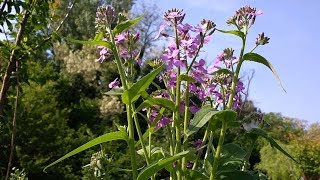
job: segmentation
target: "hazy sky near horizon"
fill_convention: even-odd
[[[299,0],[264,1],[260,0],[230,0],[226,1],[212,0],[161,0],[156,2],[162,14],[167,10],[173,8],[183,9],[186,14],[185,22],[194,25],[198,23],[204,18],[213,20],[219,29],[234,29],[226,25],[226,20],[232,16],[236,10],[243,6],[248,5],[255,7],[264,11],[264,14],[258,17],[255,24],[251,30],[248,40],[248,50],[252,48],[258,33],[265,32],[266,35],[271,38],[269,44],[260,47],[255,51],[262,55],[271,62],[277,71],[287,92],[283,91],[274,77],[270,70],[262,65],[250,62],[245,63],[241,74],[250,73],[251,69],[255,69],[255,75],[250,87],[250,99],[264,112],[280,112],[285,116],[297,118],[308,121],[309,123],[320,122],[320,94],[319,55],[316,53],[320,52],[320,40],[319,33],[320,25],[318,17],[318,13],[320,6],[320,1],[314,0],[309,0],[305,1]],[[210,44],[202,54],[205,57],[208,64],[215,60],[217,54],[227,47],[233,47],[239,53],[240,40],[234,36],[223,34],[217,32],[214,35]]]

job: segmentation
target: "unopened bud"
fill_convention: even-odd
[[[264,33],[258,34],[258,37],[256,39],[256,45],[264,45],[269,43],[270,38],[265,36],[264,37]]]

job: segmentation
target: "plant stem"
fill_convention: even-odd
[[[137,165],[136,155],[134,135],[134,131],[132,115],[132,105],[130,104],[128,105],[126,105],[127,116],[128,126],[129,135],[128,142],[129,149],[131,156],[131,161],[133,180],[137,179],[138,174]],[[115,43],[114,36],[113,32],[112,32],[111,28],[109,28],[109,32],[111,37],[112,44],[114,45],[113,50],[113,54],[115,58],[118,71],[120,75],[121,82],[124,89],[125,90],[129,89],[128,88],[128,87],[124,70],[123,69],[123,65],[120,58],[118,53],[118,49]]]
[[[181,82],[180,78],[181,70],[179,66],[177,69],[177,73],[176,92],[175,96],[176,100],[176,105],[175,119],[176,135],[176,152],[174,153],[180,153],[181,151],[181,131],[180,112],[180,108]],[[179,49],[179,40],[177,28],[177,19],[175,19],[174,22],[174,29],[175,33],[176,47],[178,51]],[[181,166],[180,161],[178,161],[177,170],[178,168],[177,175],[177,179],[180,180],[181,178]],[[177,56],[180,61],[180,51]]]
[[[248,167],[249,163],[250,165],[249,161],[252,151],[254,147],[254,145],[257,139],[257,137],[255,137],[252,139],[252,143],[249,148],[245,157],[243,167],[242,166],[242,171],[247,171]]]
[[[129,135],[128,144],[131,156],[131,161],[133,177],[134,180],[137,178],[138,173],[137,168],[136,153],[134,139],[134,132],[133,121],[132,117],[131,104],[130,104],[126,106],[127,108],[127,115],[128,125]]]
[[[187,82],[186,86],[185,97],[184,118],[184,127],[183,125],[184,129],[183,130],[184,134],[186,134],[188,122],[189,112],[189,90],[188,92],[189,86],[189,82]],[[182,160],[182,171],[185,171],[186,169],[186,157],[183,157]],[[184,137],[183,150],[184,152],[187,148],[187,137],[186,135]]]
[[[231,92],[228,100],[227,109],[231,109],[233,104],[233,99],[235,95],[235,91],[241,66],[243,61],[243,55],[245,47],[246,35],[242,40],[242,46],[241,51],[239,57],[239,64],[237,65],[235,73],[232,78]],[[227,124],[225,120],[223,120],[221,129],[220,134],[218,145],[215,155],[214,163],[213,164],[212,171],[210,176],[210,180],[215,180],[219,162],[221,149],[223,145],[226,132],[227,128]]]
[[[16,79],[17,83],[16,88],[16,98],[14,106],[14,110],[12,124],[12,131],[10,152],[8,164],[7,171],[6,175],[5,180],[8,180],[10,174],[12,162],[13,157],[14,153],[15,144],[16,126],[18,110],[19,98],[19,91],[20,93],[19,86],[19,76],[18,72],[19,68],[19,61],[16,61],[16,71],[17,75]]]
[[[148,166],[150,163],[150,156],[147,154],[149,154],[147,150],[144,142],[143,137],[139,123],[138,118],[136,113],[134,113],[133,112],[134,120],[134,121],[138,135],[141,142],[141,144],[145,157],[147,164]],[[132,106],[132,111],[134,112],[135,108],[135,105],[134,104],[130,105]],[[151,150],[150,153],[151,155]]]
[[[10,77],[11,75],[17,60],[17,52],[19,48],[18,48],[21,44],[22,37],[26,27],[27,21],[30,15],[31,11],[31,9],[26,9],[24,12],[24,14],[18,31],[16,37],[14,47],[11,53],[8,65],[6,69],[6,71],[3,77],[1,90],[0,97],[0,118],[3,114],[3,111],[5,103],[6,96],[10,86]],[[28,3],[32,4],[32,0]]]
[[[206,142],[208,137],[209,131],[209,125],[208,125],[205,132],[202,142],[201,146],[205,146],[204,145]],[[198,152],[197,157],[192,168],[192,170],[195,170],[196,169],[198,165],[198,161],[201,155],[202,154]]]
[[[226,132],[227,127],[226,126],[227,123],[224,120],[222,123],[222,128],[221,128],[219,140],[215,155],[214,162],[212,168],[211,174],[210,176],[210,180],[215,180],[216,178],[216,174],[217,170],[220,157],[221,148],[222,148]]]

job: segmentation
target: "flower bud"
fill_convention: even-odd
[[[258,34],[258,37],[256,39],[256,45],[264,45],[269,43],[270,38],[265,36],[264,37],[264,33],[260,34]]]
[[[108,5],[106,6],[102,6],[98,7],[96,14],[96,19],[95,23],[98,25],[110,25],[116,21],[117,17],[115,10],[112,6]]]
[[[216,25],[213,21],[209,20],[203,19],[201,22],[202,25],[206,27],[206,31],[208,31],[216,27]]]

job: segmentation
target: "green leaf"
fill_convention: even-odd
[[[102,33],[97,33],[94,38],[94,41],[102,41],[104,34]]]
[[[268,67],[272,72],[276,78],[279,82],[280,85],[285,92],[286,92],[276,71],[269,61],[268,62],[265,58],[258,54],[254,53],[246,53],[243,57],[244,60],[252,61],[260,63]]]
[[[225,68],[221,69],[220,69],[212,73],[214,75],[219,75],[224,74],[229,75],[233,75],[233,71],[232,73],[229,69],[223,69]]]
[[[183,81],[192,82],[196,82],[195,79],[190,76],[186,74],[181,74],[180,76],[180,80]]]
[[[43,171],[45,172],[46,169],[68,158],[74,155],[83,151],[96,145],[110,141],[117,140],[126,140],[127,142],[128,137],[126,133],[118,131],[117,132],[113,132],[105,134],[94,139],[77,148],[70,152],[65,155],[59,159],[57,160],[45,167]]]
[[[217,30],[220,32],[230,34],[235,35],[242,38],[243,39],[245,35],[244,34],[242,31],[234,30],[224,31],[226,30]]]
[[[163,69],[164,65],[162,65],[148,74],[143,77],[138,81],[134,84],[127,90],[122,94],[122,100],[125,104],[129,104],[137,100],[143,92],[147,89],[154,79],[161,71]]]
[[[186,134],[185,134],[187,137],[195,133],[209,121],[213,116],[219,112],[219,111],[216,110],[212,108],[202,108],[197,112],[192,120],[191,120],[189,125],[186,131]]]
[[[85,44],[91,45],[102,46],[106,47],[110,49],[113,49],[113,44],[111,42],[103,41],[99,40],[101,41],[88,41],[78,40],[70,38],[65,38],[66,40],[74,43]]]
[[[137,107],[136,111],[139,111],[143,109],[144,108],[151,107],[149,106],[157,105],[165,108],[174,112],[176,108],[175,109],[175,105],[173,101],[163,98],[153,98],[149,96],[143,98],[147,98],[144,102],[140,104],[138,108]]]
[[[124,94],[123,93],[123,88],[118,88],[116,89],[112,89],[109,91],[104,93],[105,95],[116,96]]]
[[[219,179],[232,180],[254,180],[254,178],[250,173],[242,171],[236,170],[232,171],[226,171],[219,174]]]
[[[207,180],[207,179],[209,180],[209,177],[208,177],[202,173],[198,171],[189,169],[187,169],[186,172],[186,179],[199,180]]]
[[[281,147],[278,143],[263,130],[259,128],[254,128],[248,133],[256,134],[263,137],[267,140],[268,140],[271,146],[272,147],[277,149],[285,155],[297,163],[298,163],[294,158]]]
[[[239,145],[231,143],[223,145],[221,152],[221,158],[219,161],[219,168],[218,166],[219,171],[225,170],[229,170],[233,169],[235,170],[239,168],[242,163],[242,162],[246,155],[246,151],[243,150]]]
[[[142,19],[142,16],[139,17],[131,20],[129,20],[125,21],[118,24],[113,30],[113,31],[115,35],[119,34],[125,30],[131,27],[137,23]]]
[[[164,158],[157,162],[152,164],[144,169],[145,170],[142,170],[138,176],[137,180],[145,180],[152,176],[153,175],[157,172],[164,168],[166,166],[171,164],[175,161],[176,161],[186,156],[189,152],[190,151],[184,151],[182,152],[177,154],[173,156],[166,158]]]
[[[228,127],[229,125],[234,123],[236,121],[237,113],[235,111],[228,109],[226,110],[218,111],[220,112],[216,114],[216,116],[219,120],[227,122]]]

